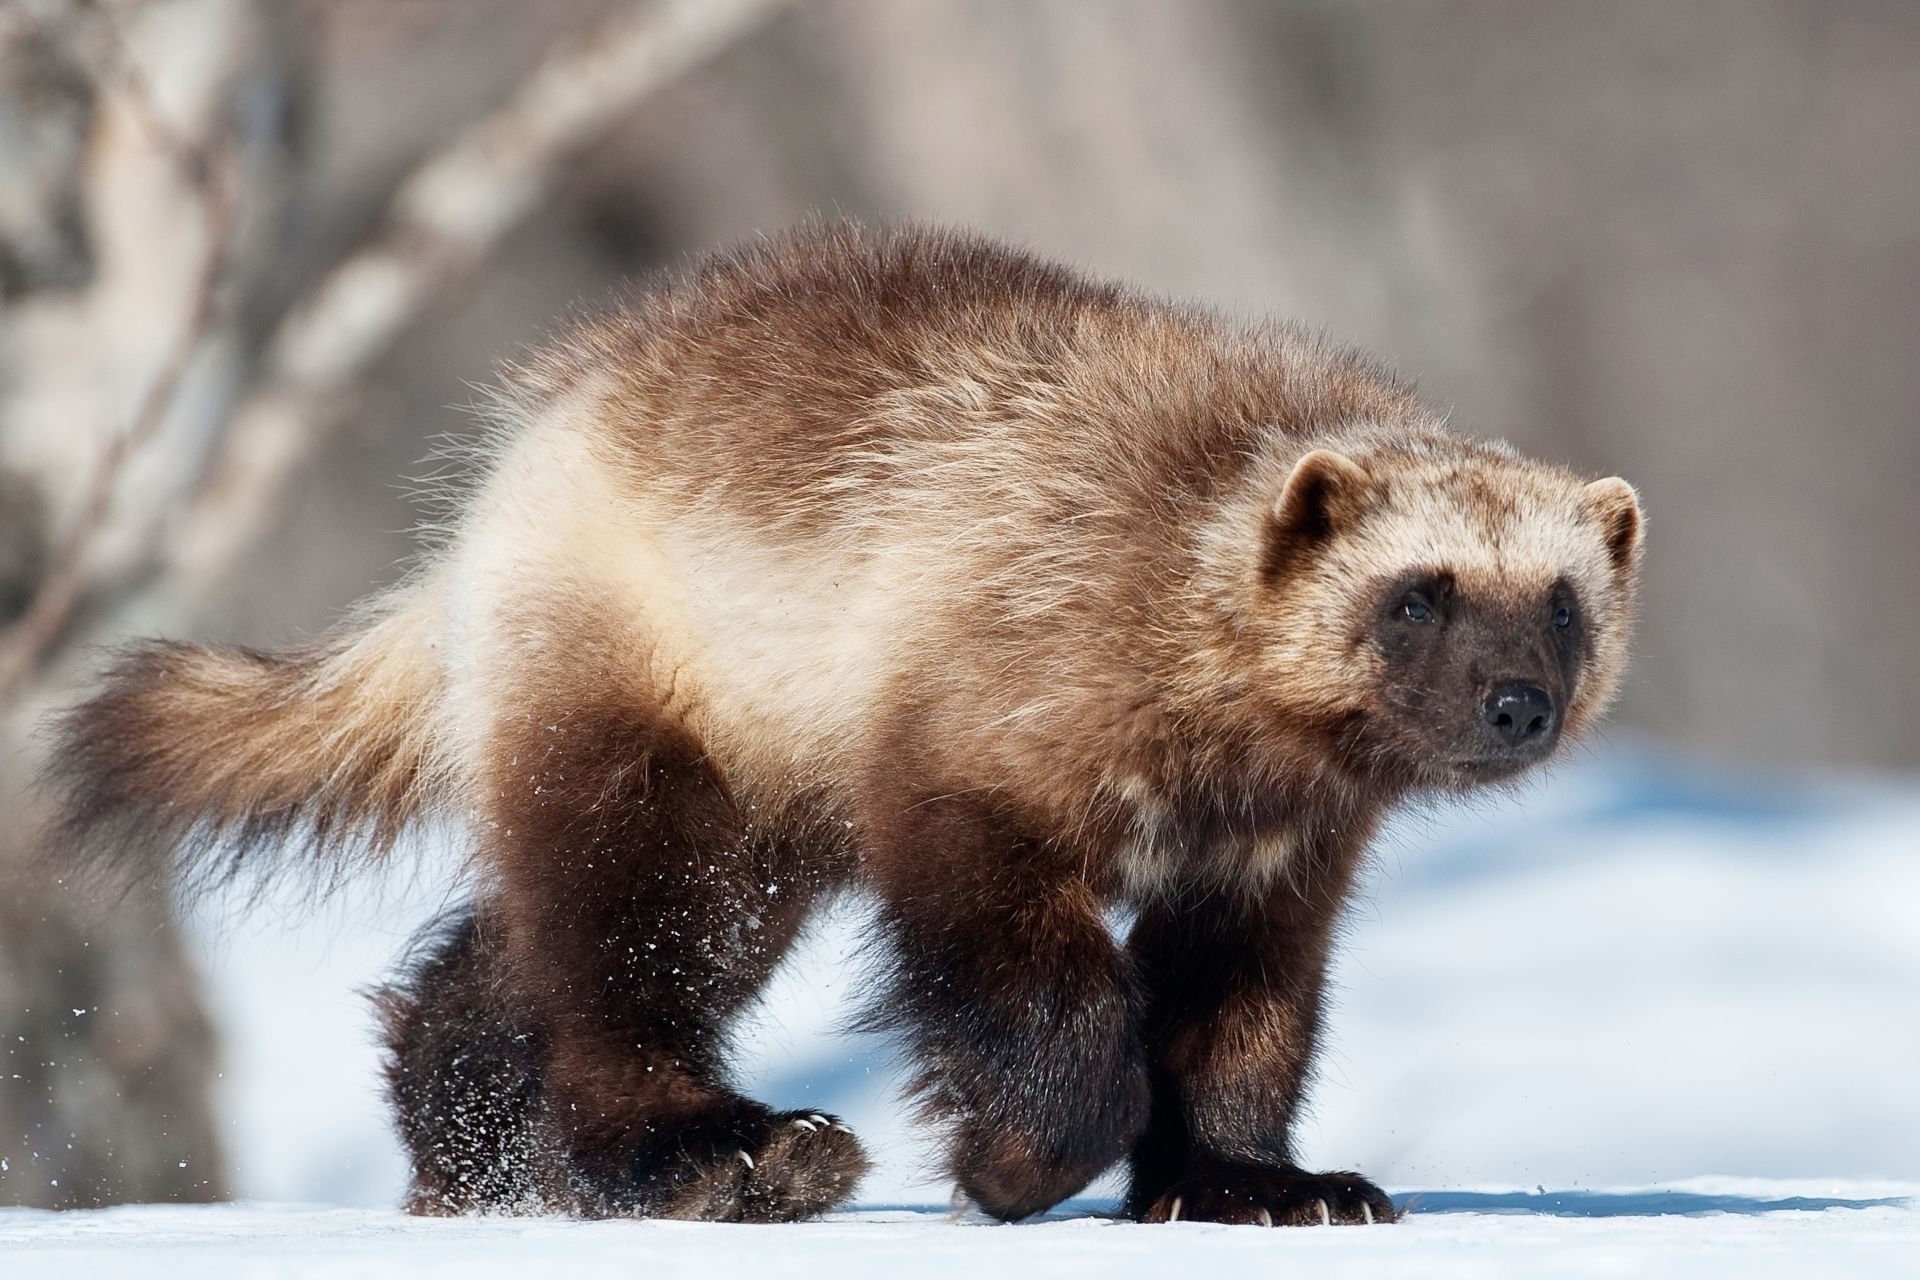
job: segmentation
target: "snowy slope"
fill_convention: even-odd
[[[940,1214],[865,1214],[811,1227],[726,1229],[657,1224],[411,1223],[390,1213],[236,1208],[0,1217],[0,1274],[25,1258],[55,1274],[114,1273],[117,1241],[169,1252],[210,1276],[311,1253],[314,1275],[451,1272],[460,1259],[547,1257],[586,1274],[623,1265],[754,1256],[760,1273],[833,1260],[835,1274],[886,1273],[898,1260],[962,1247],[969,1271],[1013,1263],[1069,1275],[1288,1249],[1313,1253],[1317,1274],[1504,1269],[1513,1274],[1632,1272],[1651,1259],[1685,1260],[1688,1275],[1760,1271],[1762,1255],[1828,1261],[1834,1274],[1889,1273],[1900,1258],[1920,1267],[1920,1217],[1897,1199],[1920,1189],[1920,1093],[1908,1081],[1920,1053],[1920,785],[1856,779],[1788,785],[1718,776],[1634,747],[1578,757],[1530,792],[1405,821],[1390,834],[1353,916],[1337,974],[1327,1053],[1301,1146],[1310,1163],[1363,1169],[1422,1211],[1391,1233],[1291,1232],[1284,1243],[1184,1224],[1170,1235],[1084,1217],[1009,1233],[948,1224]],[[378,979],[413,928],[447,900],[448,887],[426,874],[353,890],[316,912],[284,904],[241,921],[206,920],[201,955],[230,1037],[225,1089],[237,1186],[248,1198],[374,1208],[394,1204],[403,1174],[377,1094],[370,1021],[355,989]],[[926,1151],[891,1099],[894,1067],[875,1043],[834,1033],[856,980],[852,912],[823,927],[743,1034],[743,1078],[767,1102],[840,1111],[864,1137],[878,1165],[860,1196],[864,1205],[945,1205],[947,1186],[926,1174]],[[1665,1195],[1603,1196],[1602,1189],[1659,1187]]]

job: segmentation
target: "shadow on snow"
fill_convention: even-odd
[[[1861,1199],[1797,1196],[1780,1198],[1673,1191],[1620,1192],[1571,1191],[1492,1193],[1429,1190],[1396,1196],[1395,1201],[1403,1210],[1416,1214],[1443,1213],[1523,1214],[1577,1218],[1680,1216],[1719,1213],[1753,1215],[1781,1212],[1853,1209],[1903,1205],[1908,1201],[1900,1197]]]
[[[1621,1218],[1725,1214],[1746,1215],[1905,1206],[1913,1202],[1907,1198],[1770,1197],[1666,1191],[1624,1192],[1578,1191],[1524,1192],[1413,1191],[1392,1197],[1402,1211],[1413,1215],[1450,1214],[1531,1215],[1566,1218]],[[1072,1199],[1029,1221],[1049,1221],[1119,1217],[1115,1201],[1094,1198]],[[920,1204],[872,1204],[856,1205],[854,1212],[907,1212],[928,1216],[952,1216],[946,1211]],[[969,1213],[962,1221],[985,1223],[984,1216]]]

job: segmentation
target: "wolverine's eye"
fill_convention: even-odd
[[[1572,615],[1569,608],[1562,606],[1555,610],[1553,616],[1553,624],[1555,628],[1564,631],[1570,628],[1572,620]]]
[[[1402,613],[1407,620],[1417,623],[1431,622],[1434,616],[1430,602],[1420,593],[1415,592],[1408,595],[1402,604]]]

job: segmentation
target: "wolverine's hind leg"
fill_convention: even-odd
[[[500,932],[499,960],[510,991],[543,1042],[545,1105],[577,1212],[734,1220],[787,1220],[822,1212],[849,1196],[867,1162],[852,1134],[828,1116],[777,1113],[729,1088],[723,1054],[727,1024],[757,995],[836,870],[835,857],[747,819],[705,754],[679,727],[641,706],[601,702],[518,706],[489,745],[483,836]]]
[[[385,1029],[387,1091],[396,1126],[413,1166],[406,1207],[413,1213],[437,1215],[486,1210],[528,1211],[565,1207],[569,1197],[544,1108],[544,1040],[529,1019],[507,999],[500,983],[496,931],[485,917],[468,913],[433,926],[417,943],[418,952],[398,978],[375,995]]]

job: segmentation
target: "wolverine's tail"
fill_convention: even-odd
[[[67,713],[57,724],[50,768],[63,803],[58,858],[139,866],[162,844],[178,851],[177,870],[193,883],[228,876],[253,852],[322,856],[336,872],[354,857],[383,853],[445,793],[433,737],[442,688],[428,595],[418,591],[356,631],[308,648],[275,654],[156,641],[124,652],[98,695]]]

